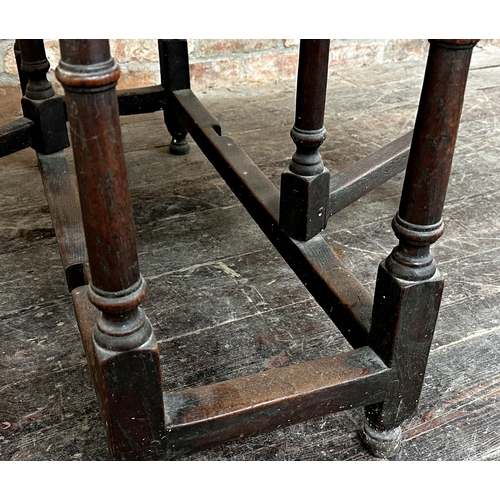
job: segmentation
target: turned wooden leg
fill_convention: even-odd
[[[100,312],[92,337],[95,360],[94,380],[107,430],[111,456],[116,459],[141,459],[154,458],[159,450],[164,421],[158,348],[150,321],[140,307],[147,287],[139,271],[133,216],[122,143],[115,86],[119,76],[119,69],[110,54],[108,40],[87,40],[60,40],[61,61],[55,73],[65,89],[83,217],[92,282],[89,288],[89,300]]]
[[[46,56],[43,40],[18,40],[20,63],[20,73],[26,81],[26,86],[23,93],[22,103],[23,115],[33,121],[35,125],[34,140],[33,148],[39,153],[47,155],[61,151],[69,146],[64,107],[61,97],[57,96],[51,84],[47,79],[47,73],[50,66]]]
[[[289,236],[302,241],[308,240],[325,228],[328,220],[328,209],[330,173],[324,166],[318,149],[325,140],[324,115],[328,72],[329,40],[301,40],[300,46],[298,71],[295,122],[291,132],[291,136],[296,146],[296,151],[289,166],[282,174],[280,196],[280,226]]]
[[[425,76],[403,188],[399,210],[393,221],[393,228],[400,243],[380,266],[377,279],[369,344],[392,370],[393,378],[384,402],[366,407],[366,417],[363,438],[373,453],[381,457],[389,457],[397,452],[401,438],[400,424],[415,413],[420,396],[443,288],[443,281],[436,267],[429,247],[443,234],[442,213],[458,130],[472,50],[477,40],[431,40]]]
[[[14,47],[14,51],[16,63],[21,89],[22,94],[24,97],[26,88],[28,82],[28,78],[26,74],[22,71],[21,66],[21,52],[19,42],[19,40],[15,40]]]
[[[190,80],[187,41],[182,39],[170,40],[163,39],[158,41],[161,76],[161,84],[167,91],[172,91],[190,88]],[[172,137],[169,149],[171,154],[180,155],[184,155],[189,153],[190,147],[187,141],[187,131],[178,118],[170,105],[164,112],[164,119],[168,130]]]

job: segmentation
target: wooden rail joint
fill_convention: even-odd
[[[47,155],[63,150],[69,146],[69,140],[66,125],[66,114],[64,104],[61,97],[57,95],[47,77],[47,73],[50,67],[49,63],[46,57],[43,40],[18,40],[20,56],[20,72],[26,80],[26,86],[21,101],[24,117],[31,120],[34,124],[32,131],[33,142],[32,147],[39,153]]]

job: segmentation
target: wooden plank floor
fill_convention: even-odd
[[[144,306],[154,325],[162,356],[162,373],[166,390],[200,385],[336,353],[349,347],[194,145],[189,157],[170,156],[167,151],[168,137],[160,114],[123,118],[123,135],[135,212],[141,268],[150,288]],[[500,49],[492,47],[475,51],[445,210],[446,233],[433,248],[437,263],[447,282],[418,414],[403,427],[404,446],[394,460],[500,460],[500,243],[499,193],[500,167]],[[105,460],[107,456],[105,437],[78,333],[33,152],[29,149],[0,160],[0,460]],[[424,71],[422,60],[353,69],[344,67],[332,73],[329,83],[326,122],[328,137],[321,150],[326,166],[334,173],[412,129]],[[294,151],[289,135],[294,117],[294,81],[265,86],[212,89],[198,95],[224,128],[276,184]],[[194,453],[184,460],[375,460],[361,444],[358,433],[363,411],[355,409]],[[325,238],[356,276],[373,292],[377,265],[397,243],[389,225],[397,209],[402,180],[401,174],[330,219]],[[0,89],[0,123],[20,116],[17,89]]]

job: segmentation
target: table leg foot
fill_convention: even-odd
[[[400,448],[402,440],[402,432],[400,426],[387,430],[379,430],[371,426],[365,418],[361,432],[361,437],[365,445],[374,456],[385,459],[395,456]]]
[[[169,153],[175,155],[180,156],[188,154],[190,150],[190,146],[188,142],[186,137],[179,139],[173,138],[169,146]]]

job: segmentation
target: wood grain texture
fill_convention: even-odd
[[[150,291],[143,304],[157,333],[161,356],[163,383],[168,390],[185,390],[345,351],[350,348],[279,256],[197,148],[184,158],[167,155],[168,140],[161,113],[122,118],[124,146],[138,235],[139,261]],[[498,49],[481,49],[474,54],[444,213],[445,233],[432,250],[446,283],[418,413],[403,426],[403,446],[395,460],[499,460],[500,436],[496,424],[500,416],[500,377],[499,244],[500,226],[498,221],[500,160],[497,123],[500,112]],[[34,153],[28,149],[0,160],[0,262],[2,286],[0,294],[0,460],[106,460],[106,440],[64,277]],[[410,61],[366,68],[337,68],[329,81],[325,124],[328,134],[321,151],[325,165],[334,174],[412,129],[423,75],[423,64]],[[199,96],[229,136],[236,140],[276,185],[293,152],[288,135],[293,122],[294,86],[281,82],[271,87],[233,87],[209,90]],[[364,448],[358,435],[363,415],[361,409],[342,412],[190,454],[185,460],[375,460]],[[378,263],[396,243],[389,223],[397,207],[403,177],[399,175],[331,217],[323,236],[336,254],[369,290],[373,290]],[[19,98],[18,88],[7,95],[9,102]]]
[[[61,59],[56,71],[57,78],[64,86],[73,147],[75,165],[90,272],[92,278],[88,288],[88,300],[100,311],[91,332],[81,332],[84,338],[92,337],[92,349],[86,356],[95,358],[94,383],[108,437],[110,457],[116,460],[142,460],[154,458],[164,425],[159,353],[152,326],[140,305],[145,296],[147,286],[139,271],[133,210],[121,137],[121,126],[115,86],[119,76],[119,69],[109,50],[109,39],[60,40]]]
[[[82,285],[86,282],[84,274],[87,261],[87,255],[84,232],[80,207],[78,189],[74,170],[69,168],[65,152],[61,152],[45,155],[37,152],[38,165],[54,229],[58,243],[62,264],[66,274],[69,290]]]
[[[364,348],[299,364],[276,368],[215,384],[166,394],[165,399],[167,434],[167,451],[175,455],[182,449],[197,448],[260,433],[339,411],[380,401],[385,396],[390,371],[369,347]]]

